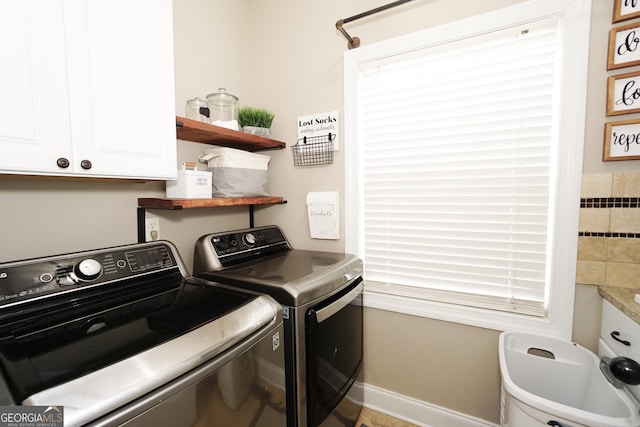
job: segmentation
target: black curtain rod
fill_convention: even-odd
[[[357,37],[351,37],[343,27],[344,24],[369,16],[374,14],[400,5],[414,0],[399,0],[394,2],[393,2],[350,17],[343,19],[337,21],[335,25],[337,29],[341,32],[348,41],[348,49],[356,48],[360,46],[360,39]]]

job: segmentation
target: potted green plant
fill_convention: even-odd
[[[270,111],[262,108],[246,107],[240,107],[238,114],[238,121],[244,132],[265,137],[270,137],[271,135],[270,127],[274,118],[274,114]]]

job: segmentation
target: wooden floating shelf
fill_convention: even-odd
[[[260,205],[273,204],[280,204],[285,203],[282,197],[242,197],[238,198],[215,198],[193,199],[185,199],[175,198],[171,199],[163,198],[138,198],[138,206],[144,208],[167,209],[172,210],[198,208],[233,206]]]
[[[246,133],[209,124],[177,116],[176,117],[176,124],[177,138],[182,140],[221,146],[239,149],[247,151],[255,151],[273,149],[283,149],[287,146],[284,142]]]

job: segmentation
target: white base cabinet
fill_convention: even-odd
[[[5,60],[0,72],[0,173],[16,174],[147,179],[176,179],[176,145],[174,84],[172,0],[0,0],[0,46]]]

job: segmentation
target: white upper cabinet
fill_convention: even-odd
[[[174,179],[176,174],[176,144],[174,86],[172,0],[0,0],[0,45],[5,61],[0,69],[0,167],[1,173],[43,175],[155,179]]]
[[[0,70],[0,169],[12,171],[27,171],[37,169],[42,172],[57,172],[56,156],[71,159],[71,138],[64,21],[62,5],[57,1],[30,1],[0,0],[0,48],[2,52],[3,62]]]

